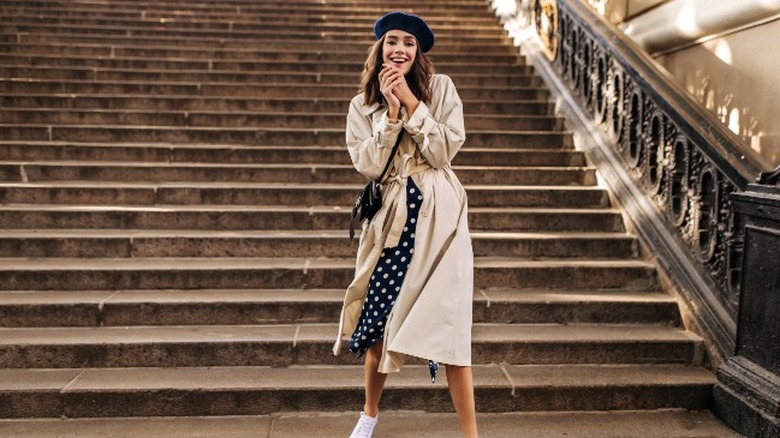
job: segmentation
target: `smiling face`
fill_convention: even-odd
[[[410,33],[400,30],[390,30],[385,35],[383,46],[383,63],[394,66],[400,70],[402,74],[406,75],[411,69],[416,57],[418,49],[418,44],[416,38]]]

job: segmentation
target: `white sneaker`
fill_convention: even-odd
[[[373,417],[369,416],[362,412],[361,412],[359,420],[351,434],[349,438],[371,438],[372,436],[373,430],[377,423],[379,417]]]

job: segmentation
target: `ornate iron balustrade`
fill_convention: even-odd
[[[517,0],[514,14],[496,11],[504,18],[507,29],[518,39],[557,99],[558,110],[567,117],[579,148],[585,151],[622,206],[626,216],[642,240],[657,256],[658,265],[669,275],[685,306],[692,311],[689,320],[705,338],[718,381],[713,391],[715,412],[731,427],[750,437],[780,437],[780,364],[777,360],[780,292],[780,257],[776,250],[780,237],[780,168],[760,173],[759,158],[712,114],[697,103],[639,47],[585,4],[585,0]],[[539,38],[527,38],[531,29]],[[601,0],[586,0],[597,5]]]
[[[658,224],[684,243],[690,257],[707,279],[707,300],[718,308],[710,312],[721,326],[714,336],[723,356],[732,354],[739,301],[744,240],[744,228],[738,221],[730,194],[743,191],[757,176],[771,181],[773,174],[761,174],[756,156],[712,114],[697,103],[639,47],[580,0],[525,0],[517,4],[535,30],[551,70],[578,102],[578,106],[597,124],[633,182],[654,205],[663,224]]]

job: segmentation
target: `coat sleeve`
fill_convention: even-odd
[[[377,112],[365,115],[363,111],[362,96],[358,96],[352,100],[348,113],[346,128],[346,142],[352,162],[357,171],[370,179],[375,179],[379,177],[389,157],[396,140],[403,127],[403,123],[399,120],[396,124],[389,123],[386,110],[381,110]],[[377,118],[376,122],[372,123],[373,116]]]
[[[437,101],[437,114],[432,114],[428,106],[423,101],[405,123],[404,128],[409,132],[416,143],[422,155],[430,165],[436,168],[441,168],[449,164],[465,141],[465,132],[462,102],[452,81],[448,76],[438,74],[433,87],[433,99]]]

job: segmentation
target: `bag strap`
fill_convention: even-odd
[[[385,174],[389,168],[399,147],[401,141],[404,134],[405,130],[402,128],[395,142],[394,146],[386,164],[382,172],[377,180],[380,184]]]
[[[381,184],[382,179],[390,166],[396,153],[401,141],[404,134],[404,130],[402,129],[397,138],[394,146],[390,156],[382,172],[379,177],[376,181]],[[356,204],[353,208],[351,213],[349,225],[349,232],[350,240],[354,239],[355,229],[355,219],[357,214],[357,210],[359,206]]]

